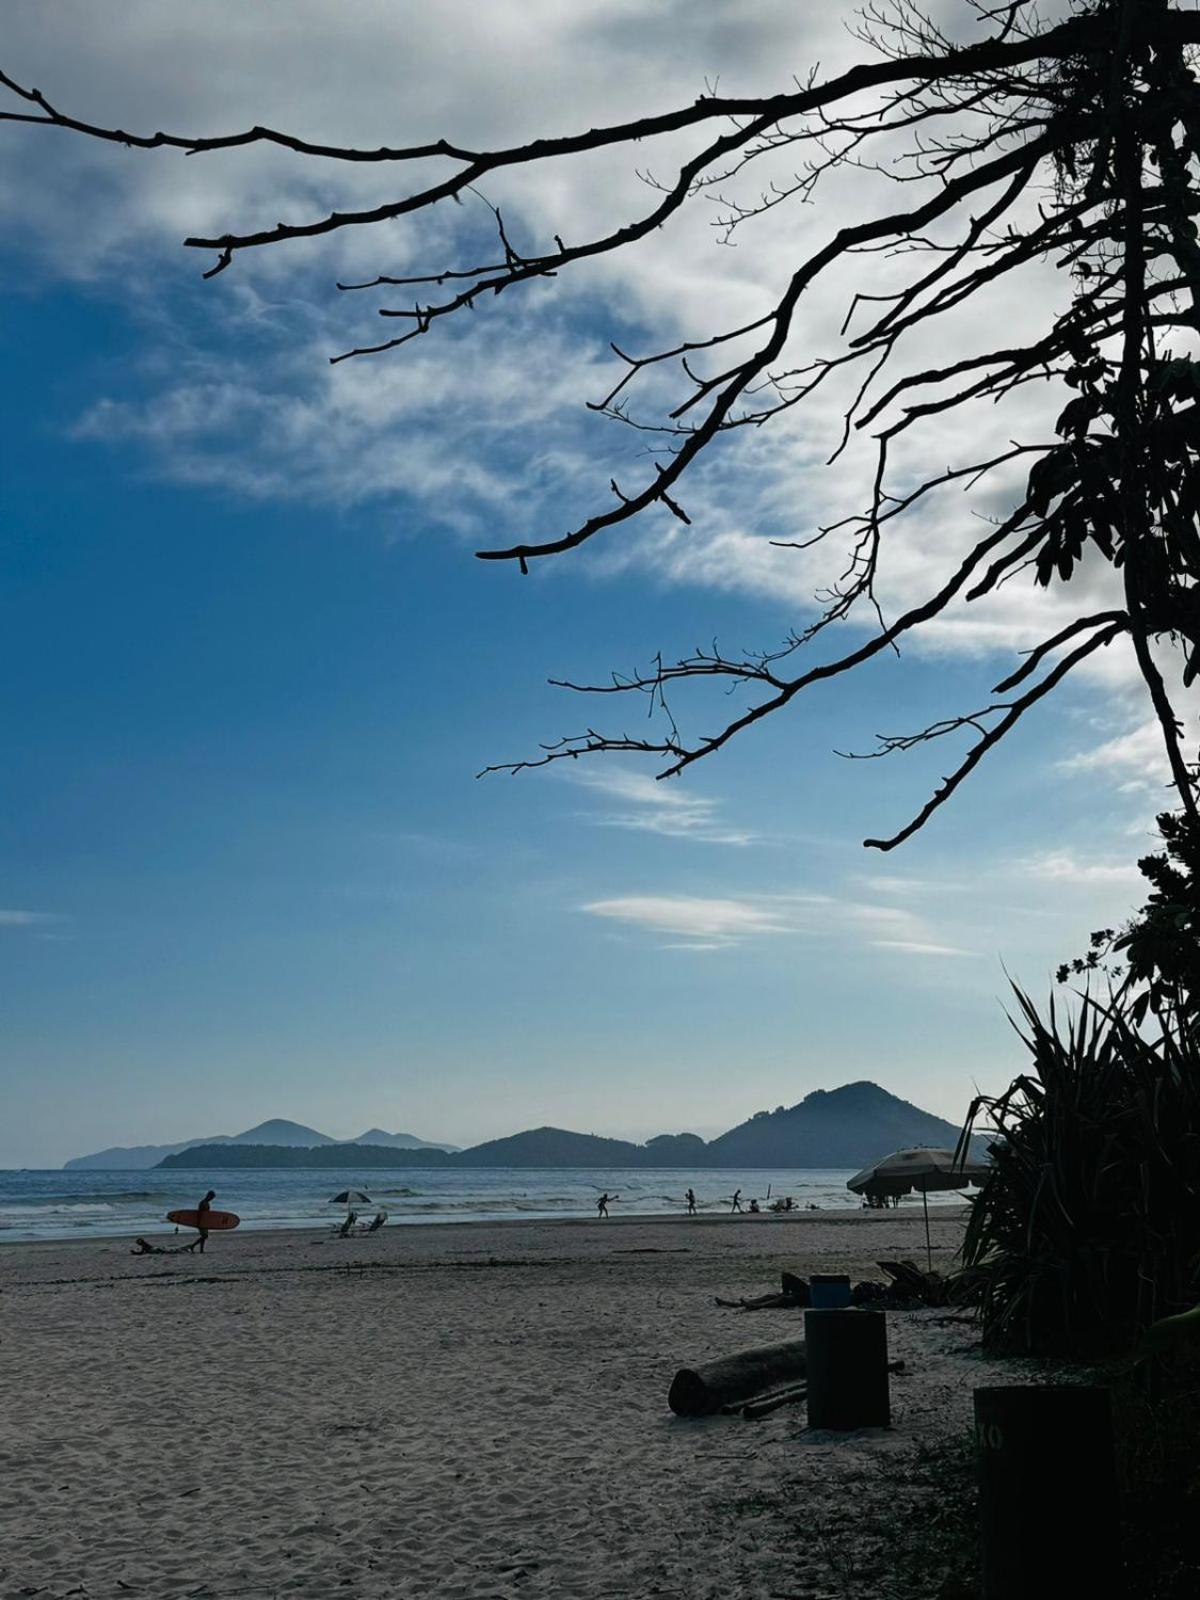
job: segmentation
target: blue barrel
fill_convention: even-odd
[[[825,1275],[817,1274],[810,1278],[810,1306],[815,1309],[845,1309],[853,1304],[850,1279],[847,1274],[833,1274]]]

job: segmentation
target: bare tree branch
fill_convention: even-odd
[[[763,427],[844,382],[836,462],[858,437],[873,436],[874,468],[858,512],[771,543],[801,552],[834,535],[847,541],[839,575],[816,598],[816,611],[775,649],[731,658],[714,646],[598,685],[562,684],[580,693],[641,695],[659,724],[642,736],[593,730],[545,745],[538,757],[485,770],[513,770],[620,750],[655,756],[672,777],[817,685],[852,671],[957,605],[971,605],[1018,579],[1061,591],[1085,561],[1111,567],[1124,604],[1068,618],[997,685],[1020,695],[882,742],[879,755],[971,728],[978,736],[965,757],[905,829],[867,844],[890,850],[922,826],[1020,719],[1099,649],[1128,634],[1185,812],[1200,820],[1189,725],[1159,660],[1175,653],[1186,692],[1200,673],[1200,251],[1200,92],[1189,57],[1200,40],[1200,13],[1174,0],[1080,0],[1068,19],[1046,27],[1027,1],[971,8],[991,37],[962,47],[904,1],[868,7],[857,33],[872,57],[827,80],[815,72],[781,93],[752,98],[705,94],[689,105],[571,134],[480,150],[445,140],[369,149],[323,144],[259,125],[231,135],[136,134],[73,117],[38,90],[0,72],[14,109],[0,110],[0,122],[47,127],[122,146],[195,155],[265,144],[319,161],[382,164],[398,189],[384,204],[185,240],[218,256],[206,276],[226,271],[240,252],[428,213],[445,201],[476,197],[490,209],[496,242],[486,251],[401,277],[381,274],[339,289],[412,291],[413,301],[378,308],[401,332],[333,359],[392,351],[521,284],[568,277],[586,261],[617,255],[669,225],[695,201],[716,205],[716,235],[728,244],[770,211],[811,202],[837,174],[858,167],[894,180],[909,203],[850,222],[786,267],[761,312],[675,335],[641,355],[612,344],[619,372],[593,409],[649,437],[651,468],[641,485],[623,487],[607,472],[612,499],[552,537],[502,537],[478,557],[519,565],[565,553],[661,507],[690,529],[694,506],[681,498],[698,462],[726,439]],[[556,232],[528,247],[484,191],[491,178],[679,135],[695,138],[664,180],[638,168],[638,194],[618,223],[567,241]],[[931,575],[929,597],[887,621],[885,576],[895,530],[927,516],[939,493],[984,489],[1012,509],[992,515],[951,572]],[[998,447],[995,437],[913,472],[913,443],[941,418],[969,418],[968,406],[1018,404],[1032,385],[1060,387],[1066,403],[1049,440]],[[996,286],[1053,263],[1066,303],[1046,303],[1035,334],[978,349],[944,337],[962,307],[983,308]],[[704,734],[684,734],[665,699],[668,686],[713,683],[761,696]],[[879,275],[855,290],[837,335],[804,319],[815,284],[866,259]],[[852,646],[809,665],[835,622],[857,629]]]

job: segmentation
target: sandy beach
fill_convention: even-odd
[[[962,1435],[969,1423],[972,1384],[989,1381],[968,1328],[926,1311],[888,1313],[890,1353],[907,1365],[892,1381],[893,1429],[843,1437],[807,1431],[804,1407],[788,1407],[760,1421],[673,1419],[665,1400],[676,1367],[803,1333],[798,1313],[722,1310],[713,1301],[775,1288],[781,1268],[878,1277],[878,1258],[922,1257],[921,1215],[891,1211],[756,1218],[394,1226],[363,1240],[296,1232],[213,1236],[205,1256],[133,1257],[121,1239],[0,1248],[0,1331],[5,1397],[0,1416],[0,1596],[294,1596],[531,1597],[843,1597],[886,1565],[886,1536],[867,1532],[898,1499],[916,1455]],[[940,1212],[934,1219],[935,1265],[947,1266],[961,1236],[963,1214]]]

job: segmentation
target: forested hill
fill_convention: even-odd
[[[861,1167],[894,1150],[917,1146],[955,1147],[960,1128],[895,1096],[871,1082],[857,1082],[832,1091],[815,1091],[794,1107],[759,1114],[712,1141],[706,1148],[713,1164],[727,1167],[760,1166],[800,1166]]]
[[[660,1135],[644,1145],[548,1127],[530,1130],[454,1153],[361,1144],[340,1144],[306,1148],[247,1144],[194,1146],[169,1155],[159,1164],[164,1167],[200,1169],[263,1167],[367,1169],[408,1167],[643,1168],[861,1167],[896,1149],[920,1145],[955,1146],[959,1127],[894,1096],[873,1083],[859,1082],[830,1091],[815,1091],[793,1107],[758,1114],[709,1143],[692,1134]]]
[[[352,1140],[337,1140],[313,1128],[286,1119],[272,1118],[238,1134],[193,1138],[163,1145],[113,1147],[68,1160],[63,1170],[84,1169],[146,1169],[163,1164],[164,1159],[191,1147],[211,1147],[217,1145],[248,1146],[260,1151],[264,1147],[294,1147],[310,1151],[318,1146],[381,1145],[411,1149],[458,1149],[441,1141],[428,1141],[406,1132],[390,1133],[374,1127]],[[245,1162],[234,1160],[226,1165],[263,1165],[260,1160]],[[270,1160],[267,1165],[288,1164]]]
[[[339,1143],[312,1147],[244,1144],[227,1144],[190,1146],[167,1156],[156,1164],[158,1168],[221,1169],[236,1168],[307,1168],[356,1170],[368,1168],[430,1167],[446,1165],[452,1159],[447,1152],[437,1147],[412,1148],[353,1143]]]

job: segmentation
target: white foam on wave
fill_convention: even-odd
[[[8,1217],[20,1221],[37,1216],[70,1215],[112,1213],[116,1208],[108,1202],[76,1202],[60,1201],[51,1203],[16,1203],[0,1208],[0,1218]]]

